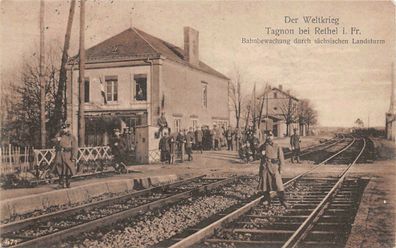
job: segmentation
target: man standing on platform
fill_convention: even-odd
[[[225,137],[227,142],[228,151],[233,151],[233,140],[234,134],[232,129],[231,126],[229,126],[225,133]]]
[[[295,128],[294,127],[293,132],[294,132],[292,136],[291,134],[290,140],[290,144],[292,152],[291,161],[291,163],[294,163],[295,159],[297,163],[300,163],[300,144],[301,142],[300,137],[297,133],[297,129]]]
[[[114,167],[116,172],[121,173],[125,173],[128,171],[124,162],[126,157],[126,146],[127,148],[125,141],[120,135],[121,134],[119,129],[114,129],[114,135],[115,135],[111,143],[111,151],[114,156],[114,160],[115,164]]]
[[[270,130],[267,135],[265,143],[260,146],[258,150],[260,154],[261,160],[259,170],[259,180],[258,189],[263,192],[263,201],[267,201],[270,207],[271,203],[270,191],[277,191],[278,197],[281,204],[283,206],[286,208],[288,207],[285,201],[284,188],[281,176],[282,168],[284,164],[284,157],[283,152],[281,147],[273,142],[273,135]]]
[[[196,131],[195,132],[195,142],[197,149],[199,149],[202,155],[203,149],[203,132],[199,126],[198,126]]]
[[[170,148],[171,150],[170,145],[171,145],[168,137],[168,133],[166,132],[164,132],[162,137],[161,138],[159,142],[160,158],[161,162],[163,163],[168,162],[169,164],[171,163]]]
[[[77,168],[76,164],[78,153],[78,147],[76,138],[71,134],[70,129],[70,124],[66,121],[61,128],[62,129],[55,139],[55,152],[56,150],[55,163],[56,169],[59,176],[59,186],[62,188],[66,187],[69,188],[70,186],[70,178],[77,173]]]
[[[188,156],[188,161],[192,161],[193,160],[192,153],[192,146],[194,142],[194,133],[192,127],[190,127],[188,133],[186,135],[186,152]]]

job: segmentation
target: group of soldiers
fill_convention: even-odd
[[[178,132],[172,133],[170,129],[165,125],[160,126],[160,132],[161,136],[159,144],[159,149],[161,153],[161,161],[171,164],[175,162],[176,156],[184,154],[184,153],[189,157],[187,158],[190,162],[193,158],[192,153],[193,149],[202,153],[205,150],[222,150],[224,146],[230,151],[234,151],[234,143],[237,147],[241,146],[242,133],[238,129],[234,129],[230,126],[227,127],[223,126],[219,127],[215,124],[211,130],[208,126],[197,126],[195,130],[191,127],[188,129],[183,129]],[[183,156],[180,160],[184,161]],[[163,120],[161,123],[165,123]]]
[[[281,205],[287,208],[288,206],[285,200],[284,188],[281,175],[284,164],[284,156],[282,148],[273,141],[273,134],[270,130],[266,132],[264,141],[261,145],[257,145],[258,141],[251,130],[247,129],[243,138],[246,143],[252,143],[257,147],[255,155],[260,159],[258,188],[263,194],[262,201],[271,206],[270,191],[276,191]],[[70,133],[70,124],[66,122],[62,125],[61,130],[53,141],[55,142],[55,164],[54,168],[59,176],[59,185],[61,188],[70,187],[70,179],[77,171],[77,167],[76,163],[78,154],[78,148],[76,138]],[[204,132],[200,127],[195,131],[191,128],[179,132],[175,135],[169,135],[169,128],[164,127],[162,131],[162,136],[159,143],[159,148],[161,152],[161,161],[166,162],[170,164],[175,162],[176,151],[185,149],[189,161],[193,160],[192,153],[193,143],[202,154],[204,137]],[[127,168],[123,161],[125,148],[125,143],[120,136],[120,130],[114,129],[115,136],[111,143],[111,148],[114,156],[115,170],[121,171]],[[300,144],[301,140],[295,128],[294,133],[290,138],[290,142],[292,153],[291,161],[299,162]],[[224,131],[224,135],[227,141],[234,140],[237,133],[230,128]],[[214,145],[221,140],[216,140],[216,134],[214,134]],[[229,151],[234,147],[227,142]]]

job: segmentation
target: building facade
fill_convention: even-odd
[[[85,146],[108,145],[115,128],[120,129],[128,139],[128,143],[133,149],[136,162],[147,163],[157,160],[159,138],[155,135],[158,129],[157,120],[163,112],[172,132],[200,125],[211,125],[215,123],[229,123],[228,94],[228,78],[199,60],[199,32],[189,27],[184,27],[184,50],[178,47],[135,28],[131,28],[102,42],[95,46],[86,50],[86,58],[84,88],[85,126]],[[78,137],[78,107],[79,101],[78,64],[72,60],[69,64],[68,73],[67,96],[67,113],[72,125],[72,133]]]
[[[272,87],[261,97],[264,97],[264,102],[262,116],[264,117],[262,118],[263,126],[267,129],[272,130],[275,137],[283,137],[292,134],[294,128],[298,128],[298,133],[302,136],[306,136],[306,125],[300,121],[297,114],[298,112],[299,99],[291,95],[289,91],[284,91],[282,85],[279,85],[279,87]],[[289,127],[286,123],[286,119],[289,119]]]

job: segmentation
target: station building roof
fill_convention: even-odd
[[[87,63],[114,62],[141,59],[155,59],[161,56],[173,61],[224,79],[228,80],[230,79],[201,61],[196,65],[191,64],[186,60],[185,51],[181,48],[174,45],[159,38],[153,36],[136,28],[130,28],[122,32],[101,42],[98,44],[86,50],[86,59]],[[78,59],[77,55],[74,59]]]

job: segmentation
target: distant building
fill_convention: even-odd
[[[262,121],[265,127],[267,122],[267,129],[272,130],[275,137],[283,137],[287,134],[292,134],[294,128],[298,128],[298,133],[302,136],[306,136],[306,124],[301,122],[295,114],[293,115],[289,113],[296,112],[297,108],[299,104],[299,99],[291,95],[289,91],[284,91],[281,84],[278,88],[272,87],[265,95],[261,96],[264,97],[264,104],[262,116],[263,116]],[[291,121],[287,131],[286,120],[288,117]]]
[[[392,66],[392,75],[391,92],[390,107],[388,112],[387,112],[385,117],[386,121],[385,129],[386,133],[386,138],[390,140],[396,141],[396,98],[395,100],[396,94],[396,85],[394,75],[396,70],[396,66],[394,63]]]
[[[199,32],[189,27],[184,27],[184,50],[176,46],[135,28],[128,29],[86,50],[85,93],[85,135],[86,145],[107,145],[115,127],[128,134],[129,143],[135,148],[136,161],[143,163],[152,162],[158,158],[158,138],[154,136],[158,130],[157,121],[163,111],[172,132],[199,125],[207,125],[211,126],[216,123],[226,126],[229,122],[228,93],[229,78],[199,60]],[[78,137],[78,63],[70,62],[68,67],[67,104],[68,118],[72,124],[72,132]]]

